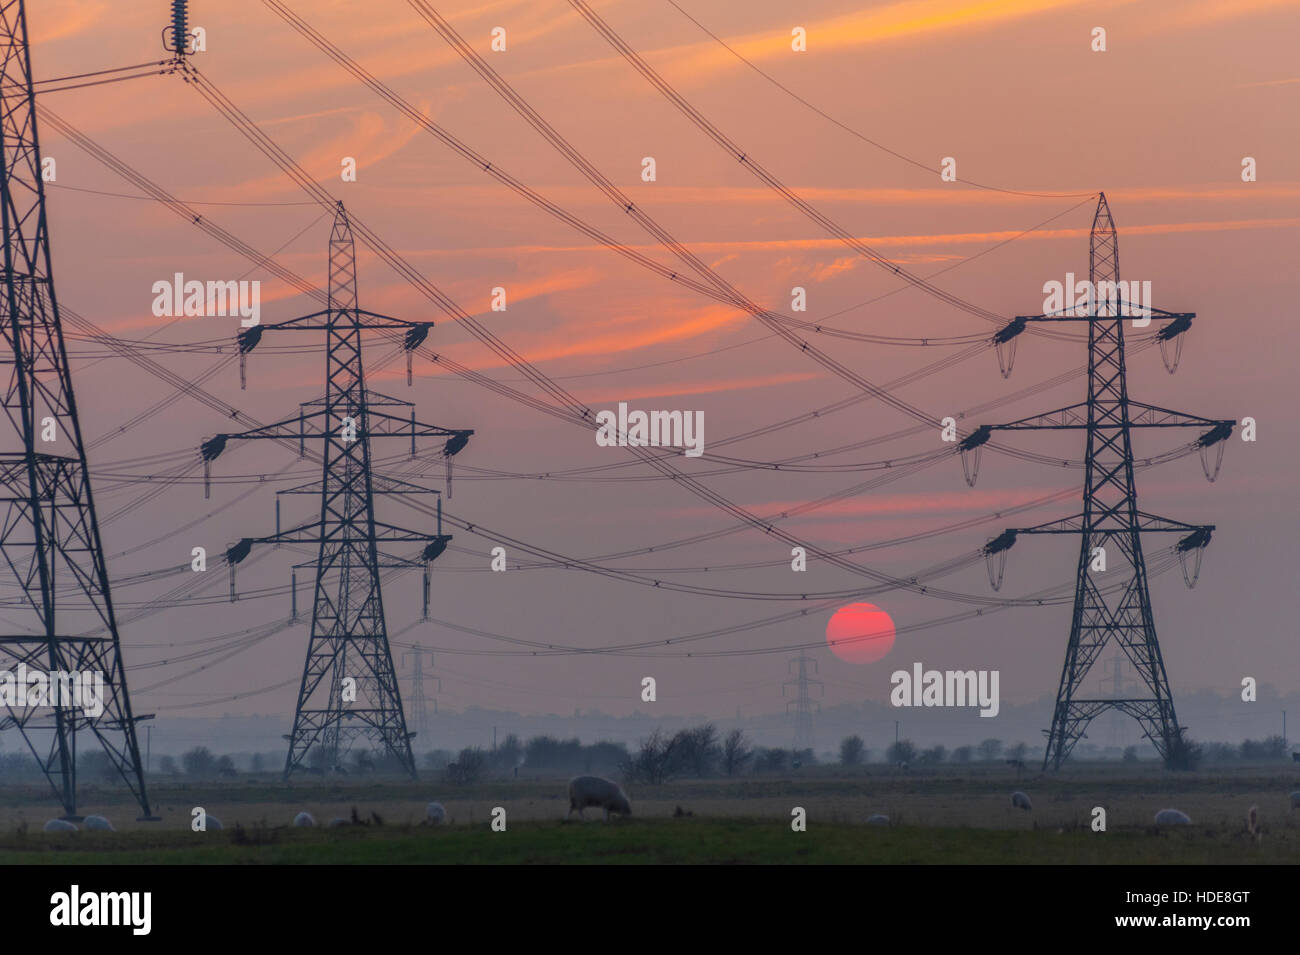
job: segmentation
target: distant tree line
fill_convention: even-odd
[[[740,728],[722,734],[712,722],[671,732],[657,729],[633,747],[608,741],[583,744],[578,738],[564,739],[542,734],[525,740],[511,733],[494,749],[467,746],[456,752],[437,749],[423,754],[422,768],[439,773],[451,784],[469,785],[492,776],[510,776],[521,772],[620,775],[628,781],[658,784],[674,778],[779,774],[818,764],[813,750],[794,751],[790,748],[754,746]],[[976,745],[919,747],[906,738],[889,745],[882,754],[886,765],[928,765],[980,762],[1024,762],[1030,749],[1023,741],[1008,746],[1001,739],[989,738]],[[1281,735],[1244,740],[1239,743],[1179,741],[1175,756],[1180,768],[1191,768],[1200,763],[1261,762],[1288,759],[1289,743]],[[234,755],[213,753],[207,746],[195,746],[177,758],[166,754],[156,757],[156,773],[198,779],[215,779],[239,775]],[[314,747],[305,761],[308,771],[354,774],[398,774],[402,768],[393,757],[357,749],[336,760],[324,747]],[[97,748],[85,747],[77,755],[78,774],[87,781],[110,783],[118,778],[107,755]],[[28,753],[0,751],[0,780],[34,781],[42,778],[37,761]],[[858,734],[842,738],[837,759],[841,767],[856,767],[870,762],[873,754]],[[248,772],[280,771],[285,754],[271,752],[239,757]],[[1123,762],[1138,761],[1138,747],[1129,745],[1123,752]]]

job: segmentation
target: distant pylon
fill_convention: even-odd
[[[397,436],[415,443],[417,438],[442,438],[449,474],[451,458],[464,448],[473,431],[445,429],[417,422],[412,405],[366,389],[362,366],[362,332],[371,329],[405,329],[407,355],[425,339],[430,324],[404,321],[364,310],[358,307],[355,244],[346,211],[339,202],[329,244],[330,283],[327,310],[278,323],[253,325],[238,335],[242,358],[257,346],[264,331],[324,331],[326,340],[326,390],[324,398],[304,404],[299,416],[239,434],[219,434],[202,443],[202,456],[208,465],[222,453],[229,439],[264,439],[303,444],[309,439],[323,442],[321,481],[280,493],[314,495],[321,501],[318,519],[263,538],[244,538],[227,550],[234,599],[234,569],[258,542],[319,544],[310,638],[285,767],[286,778],[299,768],[313,749],[321,749],[326,766],[337,767],[355,740],[367,739],[396,760],[407,774],[415,777],[415,766],[388,638],[379,575],[379,568],[423,568],[427,618],[428,568],[452,538],[442,533],[440,496],[437,534],[413,531],[376,520],[374,495],[440,494],[435,490],[371,472],[370,440]],[[381,554],[377,545],[402,542],[424,545],[416,558]],[[398,407],[409,411],[409,418],[387,410]]]
[[[1103,676],[1101,683],[1109,693],[1111,699],[1123,699],[1131,696],[1135,688],[1133,682],[1124,676],[1124,657],[1121,651],[1117,650],[1103,661]],[[1123,731],[1122,713],[1116,712],[1110,715],[1110,744],[1119,747],[1124,745],[1126,735]],[[1105,685],[1109,680],[1109,686]]]
[[[814,724],[814,714],[820,705],[812,698],[810,687],[816,687],[820,693],[825,691],[822,681],[808,677],[807,664],[812,663],[815,672],[818,664],[813,658],[803,653],[788,662],[788,673],[790,666],[797,666],[797,675],[794,679],[785,681],[782,688],[784,696],[788,687],[795,687],[795,698],[787,702],[787,712],[794,707],[794,748],[796,752],[815,749]]]
[[[1137,295],[1126,296],[1120,277],[1117,232],[1104,194],[1100,195],[1091,232],[1088,304],[1079,312],[1074,289],[1066,289],[1063,310],[1016,318],[998,334],[1003,344],[1023,331],[1027,322],[1086,322],[1088,327],[1088,395],[1084,402],[1007,424],[980,427],[960,443],[963,456],[977,451],[994,430],[1083,430],[1087,439],[1082,514],[1030,528],[1008,530],[987,545],[991,580],[1000,579],[1000,569],[1018,534],[1080,534],[1081,541],[1071,630],[1043,765],[1058,770],[1093,718],[1112,708],[1135,718],[1168,766],[1186,765],[1185,731],[1179,726],[1154,624],[1141,539],[1143,533],[1168,532],[1185,534],[1175,547],[1181,561],[1193,554],[1199,571],[1199,554],[1209,542],[1214,525],[1189,525],[1138,510],[1131,431],[1136,428],[1198,427],[1208,429],[1193,443],[1201,449],[1207,476],[1213,479],[1205,457],[1206,449],[1228,440],[1235,422],[1184,414],[1132,400],[1127,392],[1123,320],[1149,316],[1172,320],[1156,335],[1162,342],[1186,331],[1195,315],[1155,309],[1149,302],[1137,310]],[[1146,693],[1102,698],[1080,698],[1077,693],[1099,654],[1112,639],[1118,643],[1143,685]]]
[[[137,740],[136,718],[131,709],[118,633],[52,275],[40,145],[38,138],[24,2],[0,2],[0,147],[3,153],[2,209],[5,277],[0,319],[4,343],[0,363],[10,366],[2,404],[10,426],[0,444],[0,554],[22,592],[6,600],[0,639],[0,670],[16,671],[24,695],[30,690],[18,667],[33,675],[82,674],[103,679],[102,710],[84,705],[86,697],[31,699],[0,709],[0,730],[17,729],[70,817],[77,818],[77,733],[90,732],[103,748],[115,774],[125,782],[146,819],[152,819]]]
[[[415,736],[427,746],[430,738],[428,703],[425,691],[425,679],[433,679],[441,689],[441,679],[432,674],[426,675],[423,669],[423,659],[426,653],[431,663],[433,662],[433,652],[417,646],[401,654],[404,665],[408,657],[414,657],[414,662],[411,675],[412,690],[409,703],[409,707],[415,723]]]

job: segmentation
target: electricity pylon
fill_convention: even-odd
[[[1177,718],[1153,619],[1141,534],[1155,532],[1183,533],[1176,546],[1181,560],[1194,553],[1196,561],[1210,540],[1214,525],[1192,525],[1152,515],[1138,508],[1131,434],[1133,428],[1208,428],[1195,442],[1203,454],[1217,444],[1219,457],[1235,423],[1176,412],[1130,399],[1127,388],[1123,321],[1147,313],[1172,321],[1156,334],[1162,343],[1186,331],[1196,313],[1172,313],[1149,306],[1138,312],[1122,295],[1116,230],[1103,192],[1099,198],[1090,237],[1089,302],[1082,315],[1069,305],[1061,312],[1018,317],[995,337],[1000,346],[1017,336],[1029,322],[1086,322],[1088,329],[1088,395],[1084,402],[1006,424],[981,426],[960,444],[963,455],[977,452],[995,430],[1082,430],[1087,435],[1082,513],[1031,528],[1009,529],[985,546],[992,581],[999,586],[1007,552],[1019,534],[1079,534],[1081,542],[1071,629],[1043,765],[1058,770],[1093,718],[1112,708],[1133,717],[1170,767],[1185,766],[1188,751]],[[1146,692],[1116,697],[1084,698],[1077,695],[1095,659],[1113,638],[1127,657]]]
[[[0,449],[0,556],[16,577],[23,594],[3,600],[5,624],[0,632],[0,671],[20,667],[44,673],[103,674],[103,709],[97,715],[64,699],[32,700],[21,685],[24,698],[2,708],[0,730],[17,728],[63,805],[66,818],[76,819],[76,733],[88,731],[100,742],[115,773],[124,780],[146,818],[152,820],[134,723],[151,717],[132,715],[111,595],[53,281],[25,11],[22,0],[0,1],[0,147],[3,153],[0,214],[3,223],[5,284],[0,319],[5,345],[0,362],[11,367],[2,402],[10,428]]]
[[[795,686],[795,698],[787,702],[787,712],[794,706],[795,718],[794,748],[797,753],[814,748],[814,713],[819,706],[810,693],[810,687],[816,686],[821,693],[823,686],[822,681],[810,678],[807,671],[807,664],[812,663],[815,671],[818,663],[804,653],[788,662],[788,673],[790,665],[798,665],[797,676],[792,680],[788,680],[783,683],[783,697],[787,687]]]
[[[429,738],[429,716],[424,684],[426,677],[423,667],[423,658],[427,654],[432,664],[433,652],[416,646],[402,654],[403,664],[409,656],[415,658],[411,677],[412,689],[410,701],[410,708],[416,724],[415,736],[422,738],[427,746]],[[436,682],[440,691],[441,687],[440,678],[430,673],[430,678]]]
[[[414,778],[415,766],[387,634],[379,574],[379,568],[424,568],[427,616],[429,563],[444,551],[451,537],[442,533],[440,496],[437,534],[417,532],[376,520],[374,495],[440,493],[371,471],[370,439],[409,437],[413,453],[417,438],[443,438],[449,478],[452,457],[463,449],[473,431],[445,429],[392,413],[389,408],[413,406],[366,389],[362,366],[362,332],[371,329],[404,329],[409,371],[409,354],[426,338],[430,323],[414,323],[372,313],[358,308],[354,240],[342,202],[337,207],[329,245],[329,296],[326,310],[283,322],[251,326],[239,334],[241,355],[247,356],[266,331],[324,331],[326,335],[326,390],[324,398],[303,404],[299,416],[238,434],[220,434],[202,443],[205,466],[222,453],[229,439],[262,439],[299,443],[300,454],[308,438],[323,441],[322,480],[283,492],[320,496],[319,519],[262,538],[243,538],[226,552],[234,600],[234,569],[256,543],[318,543],[311,634],[285,767],[286,778],[299,768],[313,747],[322,747],[329,767],[336,767],[356,739],[369,739],[392,756]],[[417,558],[380,554],[378,545],[402,542],[425,545]]]

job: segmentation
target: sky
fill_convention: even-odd
[[[1296,2],[809,2],[653,0],[591,4],[674,90],[798,196],[887,260],[883,268],[830,235],[684,118],[563,0],[437,4],[438,13],[581,154],[668,232],[753,301],[785,315],[884,338],[988,337],[999,326],[901,282],[889,267],[902,266],[1002,319],[1043,311],[1043,283],[1086,273],[1095,193],[1104,190],[1118,228],[1122,277],[1150,282],[1156,307],[1197,313],[1174,376],[1153,347],[1129,354],[1129,390],[1136,399],[1206,417],[1258,420],[1258,441],[1231,440],[1217,481],[1207,483],[1195,455],[1138,471],[1141,509],[1216,530],[1197,587],[1188,591],[1176,565],[1150,582],[1156,622],[1173,692],[1238,692],[1245,676],[1284,691],[1300,679],[1294,631],[1296,470],[1294,278],[1300,191]],[[842,402],[859,392],[748,315],[634,264],[520,198],[398,112],[293,31],[265,2],[193,2],[191,20],[207,33],[193,64],[336,198],[494,335],[589,407],[702,412],[705,449],[754,463],[812,454],[846,469],[795,473],[677,457],[672,465],[817,549],[865,548],[852,559],[901,578],[971,553],[1003,530],[1077,513],[1082,471],[987,452],[971,489],[955,457],[899,475],[851,467],[940,449],[940,421],[1005,422],[1084,399],[1085,344],[1022,335],[1009,380],[989,347],[884,344],[808,335],[838,362],[931,416],[929,429],[880,400],[862,400],[755,437],[722,441]],[[838,592],[851,604],[864,579],[816,560],[795,574],[789,548],[577,427],[417,358],[410,389],[401,357],[379,340],[364,355],[371,388],[415,404],[422,420],[476,432],[458,461],[449,515],[548,552],[743,596],[682,594],[573,568],[531,568],[528,553],[506,546],[507,571],[490,570],[492,540],[463,530],[434,566],[431,618],[420,623],[420,574],[395,575],[383,594],[397,664],[411,643],[434,649],[440,708],[506,707],[524,712],[643,711],[642,678],[655,677],[662,712],[734,716],[780,711],[792,647],[821,641],[833,606],[659,651],[531,656],[498,636],[589,649],[739,627],[810,606],[762,596]],[[194,715],[291,714],[306,645],[311,569],[298,570],[300,623],[262,640],[232,637],[288,614],[290,565],[312,554],[273,551],[239,568],[240,601],[226,602],[226,571],[215,558],[196,601],[146,614],[182,577],[131,579],[274,529],[274,491],[314,477],[307,463],[264,441],[222,455],[215,476],[252,475],[256,483],[176,484],[128,510],[155,476],[230,422],[86,341],[68,342],[136,711]],[[265,323],[316,311],[316,303],[152,201],[47,126],[41,152],[58,162],[47,200],[59,302],[122,339],[160,343],[234,342],[237,318],[155,318],[153,284],[179,273],[201,280],[259,279]],[[330,219],[177,74],[42,94],[57,116],[240,238],[323,287]],[[679,264],[518,116],[404,0],[283,2],[439,126],[557,205],[663,265]],[[1055,692],[1069,629],[1068,603],[939,623],[971,605],[896,590],[871,597],[904,631],[883,661],[854,665],[813,649],[827,704],[889,699],[891,671],[912,667],[999,670],[1002,700],[1022,703]],[[158,60],[163,2],[46,2],[29,10],[34,71],[39,80]],[[255,351],[243,391],[229,349],[148,353],[174,372],[204,387],[262,422],[289,416],[323,390],[321,344],[299,334],[292,349]],[[548,403],[547,397],[364,247],[357,273],[362,308],[436,325],[429,342],[444,356]],[[1037,536],[1012,548],[1000,598],[1072,582],[1078,544]],[[1081,459],[1080,435],[1016,434],[1002,443],[1046,456]],[[945,590],[993,597],[982,560],[934,582]],[[413,472],[399,440],[374,454],[441,487],[438,456]],[[1136,436],[1139,458],[1188,439],[1161,432]],[[384,500],[380,518],[427,528],[428,518]],[[307,502],[287,496],[284,520],[310,516]],[[806,290],[807,313],[791,312],[794,287]],[[344,156],[356,159],[356,181],[342,181]],[[881,543],[977,521],[908,543]],[[492,51],[493,28],[505,28],[506,50]],[[1057,494],[1012,518],[994,515]],[[1172,542],[1147,541],[1150,563]],[[950,156],[960,182],[940,178]]]

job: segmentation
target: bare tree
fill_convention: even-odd
[[[648,737],[641,741],[636,752],[630,756],[623,768],[626,776],[629,780],[643,782],[655,785],[663,783],[673,771],[678,761],[678,751],[686,737],[687,731],[682,731],[670,737],[657,727]]]
[[[215,775],[217,759],[208,748],[203,746],[198,746],[184,753],[181,758],[182,765],[187,775],[199,777],[205,777]]]
[[[776,748],[759,748],[755,754],[755,773],[780,773],[786,771],[789,755],[787,750],[778,747]]]
[[[1000,739],[990,738],[981,742],[977,747],[977,751],[981,759],[987,761],[992,761],[997,759],[1000,755],[1003,749],[1003,743]]]
[[[947,758],[948,754],[946,748],[942,745],[937,745],[921,752],[918,758],[921,763],[941,763]]]
[[[887,758],[890,763],[909,763],[917,758],[917,748],[911,740],[904,739],[891,744],[887,752]]]
[[[487,754],[479,747],[467,748],[461,750],[455,761],[448,764],[445,771],[445,776],[448,783],[460,785],[471,785],[479,780],[484,774],[487,764]]]
[[[742,771],[746,763],[752,759],[753,751],[749,746],[743,730],[735,729],[727,734],[722,745],[722,765],[726,776],[734,776]]]
[[[844,766],[852,766],[860,764],[864,760],[865,744],[861,737],[857,735],[853,735],[844,738],[840,745],[840,763]]]
[[[716,726],[710,722],[698,726],[681,730],[673,738],[673,756],[671,768],[672,774],[684,773],[700,777],[708,776],[721,755],[719,746]]]

